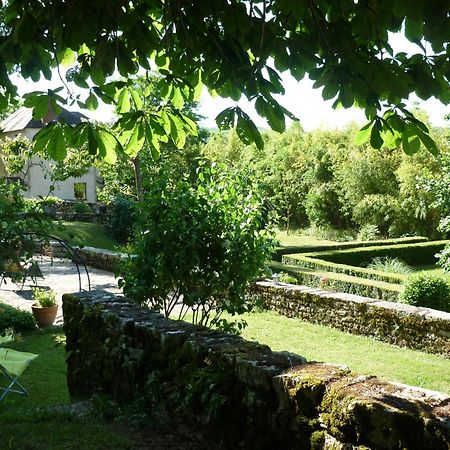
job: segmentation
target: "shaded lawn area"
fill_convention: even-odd
[[[61,339],[63,335],[61,328],[48,331],[37,331],[24,336],[21,342],[8,343],[3,345],[17,350],[40,354],[22,375],[20,380],[31,396],[25,397],[10,393],[0,405],[0,449],[38,449],[47,450],[74,449],[115,449],[119,450],[133,449],[137,446],[126,436],[122,433],[117,432],[114,425],[91,415],[81,418],[72,414],[36,408],[49,407],[53,405],[69,403],[69,395],[66,383],[66,374],[65,351],[63,345],[55,346],[54,339]]]
[[[66,241],[71,245],[76,246],[87,246],[101,248],[111,250],[124,251],[124,246],[122,246],[112,239],[108,232],[107,227],[98,223],[72,222],[63,221],[61,222],[54,222],[51,234]]]
[[[310,361],[318,361],[348,365],[354,371],[361,374],[374,375],[384,380],[397,382],[443,392],[450,394],[450,360],[440,356],[398,347],[375,340],[367,337],[354,335],[325,326],[309,324],[298,319],[288,318],[274,312],[264,311],[244,315],[248,325],[243,332],[244,339],[253,340],[269,345],[275,351],[287,350],[306,357]]]

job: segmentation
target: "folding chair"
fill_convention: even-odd
[[[6,395],[10,392],[28,396],[28,393],[18,380],[18,379],[28,366],[32,360],[39,356],[31,353],[21,352],[7,348],[0,348],[0,374],[1,376],[1,371],[8,381],[6,387],[0,385],[0,391],[3,391],[0,396],[0,402],[2,402]]]

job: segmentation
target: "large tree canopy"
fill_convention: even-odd
[[[76,101],[88,108],[95,108],[100,100],[118,103],[123,132],[118,141],[104,129],[85,124],[72,129],[64,125],[52,125],[37,135],[37,146],[58,158],[65,156],[58,149],[61,143],[88,140],[90,151],[114,159],[114,148],[121,144],[129,154],[136,154],[143,145],[157,146],[171,137],[179,147],[184,143],[185,134],[195,132],[195,126],[178,111],[184,101],[198,97],[202,85],[221,96],[238,100],[242,95],[255,102],[256,109],[276,132],[285,130],[285,117],[291,115],[278,102],[275,96],[284,92],[279,72],[289,71],[298,81],[308,74],[322,90],[323,99],[334,99],[336,107],[357,105],[364,108],[369,122],[358,135],[359,142],[370,141],[375,148],[403,145],[405,152],[412,153],[423,143],[432,153],[437,150],[425,126],[406,110],[404,102],[413,92],[423,99],[435,97],[446,104],[450,101],[450,73],[449,50],[450,18],[448,0],[247,0],[197,0],[193,2],[178,0],[9,0],[4,3],[0,28],[0,105],[4,107],[15,94],[16,88],[9,80],[13,70],[32,80],[51,77],[51,68],[64,64],[70,66],[65,83],[73,82],[87,92],[79,98],[64,94],[64,88],[28,95],[24,104],[34,107],[35,117],[44,117],[49,105],[58,110],[58,104]],[[117,70],[125,80],[140,69],[158,68],[163,77],[163,95],[167,103],[151,114],[141,110],[141,101],[130,82],[110,80]],[[256,127],[245,112],[236,106],[225,110],[216,119],[221,128],[235,127],[241,139],[262,146],[262,139]],[[403,32],[409,40],[417,45],[417,53],[409,56],[402,52],[394,53],[388,41],[388,32]]]

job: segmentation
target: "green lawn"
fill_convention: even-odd
[[[51,234],[66,241],[71,245],[82,246],[88,246],[112,250],[118,250],[122,252],[123,248],[108,235],[107,228],[101,224],[81,222],[71,222],[63,221],[61,222],[54,222]]]
[[[81,419],[71,414],[41,409],[37,409],[70,402],[66,382],[66,373],[65,352],[63,346],[55,346],[54,340],[63,337],[62,330],[58,329],[51,331],[38,331],[26,335],[21,342],[9,343],[4,345],[17,350],[38,353],[39,357],[32,362],[20,379],[23,385],[28,389],[30,396],[25,397],[10,393],[0,405],[0,449],[38,449],[47,450],[74,449],[112,449],[121,450],[137,448],[130,439],[122,433],[116,432],[114,425],[91,415]]]
[[[294,232],[287,234],[287,232],[278,230],[276,233],[276,237],[282,246],[290,246],[319,245],[334,244],[337,242],[328,240],[320,239],[310,235],[299,234]]]
[[[257,312],[245,316],[248,326],[243,333],[244,338],[266,344],[276,351],[287,350],[301,355],[311,360],[348,365],[354,371],[362,374],[375,375],[384,380],[394,381],[443,392],[450,394],[450,359],[439,356],[397,347],[369,338],[350,334],[328,327],[306,323],[296,319],[288,318],[272,312]]]

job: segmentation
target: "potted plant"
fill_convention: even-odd
[[[57,311],[58,307],[56,301],[56,294],[53,290],[49,289],[49,290],[38,288],[32,288],[33,296],[35,302],[32,306],[32,312],[34,316],[39,327],[41,328],[52,325],[56,319]]]

